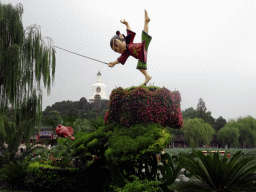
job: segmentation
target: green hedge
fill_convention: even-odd
[[[30,164],[27,168],[26,185],[31,188],[37,189],[41,188],[48,189],[52,189],[59,188],[66,189],[64,188],[72,189],[77,187],[80,186],[79,178],[79,174],[81,179],[83,170],[81,168],[80,170],[76,168],[69,168],[65,169],[58,167],[54,167],[50,165],[42,164],[39,163],[39,162],[35,162]]]

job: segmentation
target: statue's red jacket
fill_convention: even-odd
[[[133,43],[134,38],[136,34],[132,31],[127,29],[127,36],[125,37],[126,47],[126,51],[123,52],[121,56],[117,59],[123,66],[127,59],[130,55],[139,60],[145,63],[147,62],[147,52],[145,48],[145,39],[143,42],[139,43]]]

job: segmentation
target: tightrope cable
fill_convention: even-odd
[[[109,64],[108,63],[97,60],[86,56],[75,53],[64,49],[56,46],[53,46],[58,48],[66,51],[77,55],[91,59],[105,64]]]

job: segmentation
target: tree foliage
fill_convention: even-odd
[[[98,118],[99,116],[103,118],[108,108],[108,100],[100,100],[96,102],[89,103],[83,96],[79,101],[67,101],[57,102],[55,103],[51,106],[47,106],[45,110],[43,111],[42,116],[42,124],[46,125],[50,125],[54,124],[53,127],[55,128],[60,122],[57,117],[60,117],[63,121],[63,123],[68,124],[70,126],[74,125],[74,122],[78,119],[87,119],[88,121],[95,120],[97,115]],[[52,120],[55,119],[54,121]]]
[[[38,125],[40,122],[41,115],[42,96],[40,86],[41,77],[42,78],[44,86],[47,87],[48,95],[50,91],[51,78],[54,79],[55,69],[55,51],[50,38],[47,38],[48,46],[41,37],[40,26],[33,25],[28,27],[24,31],[22,20],[23,8],[22,4],[18,4],[14,7],[10,4],[3,4],[0,2],[0,76],[0,105],[1,113],[6,113],[9,104],[14,108],[14,117],[17,127],[22,120],[22,116],[29,116],[29,120],[36,117]],[[34,108],[33,113],[37,115],[31,115],[31,108]],[[33,100],[31,105],[28,104],[29,100]],[[21,111],[22,108],[30,110]],[[37,82],[36,88],[34,88],[35,82]],[[37,124],[33,119],[33,125]],[[50,69],[52,69],[52,73],[50,73]],[[36,92],[39,91],[39,96]]]
[[[193,119],[197,117],[198,117],[197,111],[194,109],[192,108],[194,107],[189,107],[191,108],[186,109],[183,111],[182,112],[183,119],[184,119],[188,118]]]
[[[238,147],[238,139],[240,135],[240,133],[238,127],[234,127],[229,124],[227,125],[221,129],[218,133],[218,140],[222,142],[224,145],[228,145],[228,148],[233,147]]]
[[[200,98],[198,103],[197,106],[197,110],[196,108],[198,115],[197,117],[200,118],[202,118],[205,122],[206,118],[206,113],[207,107],[206,109],[205,103],[202,98]]]
[[[240,118],[237,121],[237,123],[240,129],[240,133],[239,142],[241,145],[246,145],[250,147],[252,147],[256,146],[256,119],[250,116],[246,116],[248,117]]]
[[[86,111],[88,107],[86,98],[84,97],[82,97],[78,103],[78,109]]]
[[[188,118],[192,119],[196,118],[200,118],[204,120],[204,121],[208,123],[217,131],[218,131],[226,124],[226,120],[221,116],[217,119],[213,118],[211,114],[211,111],[207,111],[207,107],[206,109],[205,103],[202,98],[200,98],[197,105],[197,109],[196,110],[191,107],[182,111],[182,113],[183,119]]]
[[[208,123],[214,128],[215,126],[215,120],[216,122],[215,118],[213,118],[210,111],[207,111],[206,115],[205,113],[205,120],[204,121]]]
[[[188,119],[184,120],[184,124],[183,129],[182,127],[184,133],[184,137],[187,143],[192,147],[197,147],[201,146],[205,144],[209,145],[210,141],[211,142],[213,134],[215,133],[215,131],[212,126],[207,123],[200,118],[197,118],[193,119]]]
[[[81,118],[75,120],[73,130],[74,128],[74,136],[77,132],[90,133],[95,131],[95,129],[91,127],[90,122],[89,120],[85,119],[79,119]]]
[[[5,155],[0,157],[0,164],[8,162],[13,162],[17,163],[17,158],[16,153],[22,139],[25,139],[26,149],[21,157],[22,159],[31,152],[30,140],[31,134],[34,134],[34,128],[37,123],[40,128],[41,119],[42,95],[40,86],[41,78],[45,87],[47,86],[48,95],[50,91],[51,78],[54,79],[55,69],[55,51],[53,47],[51,38],[47,38],[48,46],[41,37],[40,26],[33,25],[28,27],[24,31],[22,20],[23,8],[22,4],[18,4],[14,7],[10,4],[2,4],[0,1],[0,114],[2,122],[0,126],[1,138],[0,143],[1,147],[1,151]],[[3,147],[4,142],[8,143],[8,148]],[[11,106],[11,110],[10,112],[9,106]]]
[[[223,127],[225,126],[226,122],[226,121],[221,115],[220,117],[216,119],[215,124],[215,130],[218,131]]]
[[[250,116],[246,116],[248,117],[241,117],[236,120],[232,119],[230,121],[226,123],[226,126],[235,127],[237,127],[239,130],[240,135],[238,139],[239,143],[239,145],[244,147],[245,145],[249,147],[253,147],[256,146],[256,119]]]

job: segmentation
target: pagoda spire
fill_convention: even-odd
[[[101,76],[102,76],[100,72],[100,70],[97,74],[97,83],[101,83]]]

